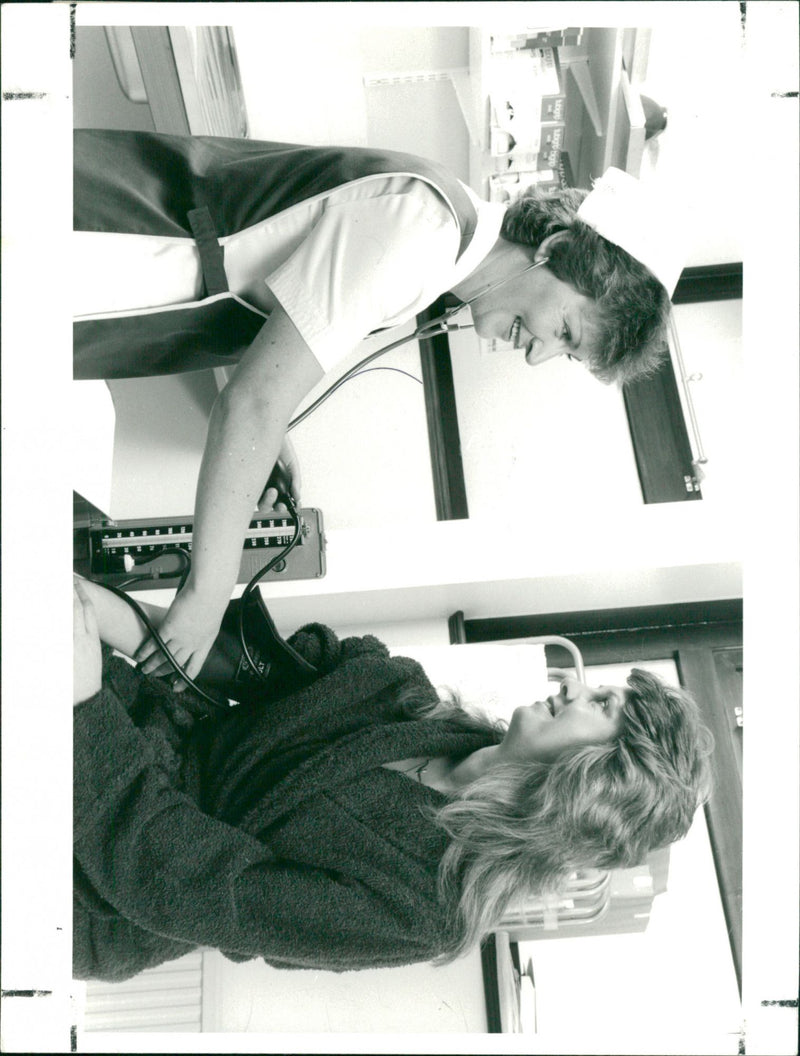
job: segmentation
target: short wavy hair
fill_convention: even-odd
[[[553,244],[548,254],[548,268],[555,276],[595,302],[597,309],[597,332],[586,367],[601,381],[622,383],[652,374],[664,359],[666,352],[666,329],[671,300],[666,289],[647,268],[625,251],[604,238],[575,216],[588,191],[576,187],[546,192],[534,184],[506,210],[499,234],[507,241],[536,248],[550,235],[565,231],[564,237]]]
[[[442,964],[468,951],[499,923],[509,907],[523,899],[558,893],[575,870],[626,868],[640,864],[650,851],[681,839],[688,831],[698,807],[709,797],[711,786],[709,759],[714,742],[691,695],[638,668],[630,673],[619,736],[611,742],[586,746],[563,753],[554,763],[509,764],[496,767],[466,787],[435,813],[434,820],[451,838],[439,869],[440,892],[450,914],[452,947],[441,959]]]

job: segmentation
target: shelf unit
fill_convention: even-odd
[[[639,175],[645,139],[645,118],[637,87],[646,74],[650,37],[649,29],[615,28],[584,28],[581,46],[558,48],[563,93],[566,97],[566,123],[565,151],[569,154],[577,187],[587,187],[611,165]],[[490,106],[488,72],[491,59],[491,32],[474,28],[470,30],[468,71],[453,71],[452,79],[470,137],[469,184],[482,197],[487,197],[486,183],[491,164],[489,149]]]

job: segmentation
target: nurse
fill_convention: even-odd
[[[212,411],[196,490],[192,571],[161,626],[165,644],[190,677],[197,675],[215,639],[239,571],[242,541],[270,469],[280,455],[292,464],[285,431],[294,411],[306,394],[370,332],[410,320],[446,290],[470,307],[477,334],[509,341],[532,367],[561,354],[581,362],[602,381],[627,380],[651,369],[661,353],[669,300],[681,268],[674,211],[631,177],[612,169],[591,190],[526,195],[510,208],[481,201],[443,167],[409,155],[363,149],[307,147],[245,140],[86,130],[75,133],[74,164],[75,378],[139,377],[229,365],[236,369]],[[147,674],[170,670],[149,640],[137,655]]]

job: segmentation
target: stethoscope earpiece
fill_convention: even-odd
[[[472,304],[476,301],[505,284],[529,272],[547,264],[550,257],[544,257],[533,262],[519,272],[505,277],[492,284],[482,291],[463,303],[458,309],[451,309],[451,311],[459,310]]]

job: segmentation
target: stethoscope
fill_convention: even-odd
[[[527,266],[519,272],[505,277],[492,284],[469,299],[449,308],[439,316],[420,325],[410,334],[406,335],[370,354],[350,368],[302,412],[290,421],[287,427],[287,432],[293,429],[308,417],[340,387],[378,358],[409,342],[428,339],[453,331],[472,329],[474,324],[460,324],[449,321],[476,301],[504,284],[548,263],[549,258],[545,257]]]

